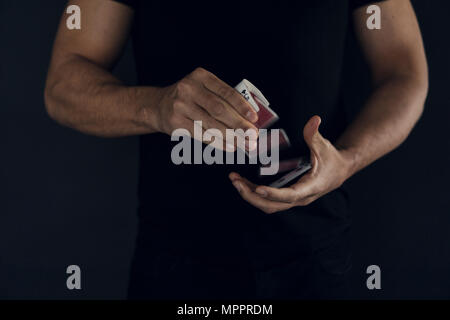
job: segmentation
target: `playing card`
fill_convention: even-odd
[[[272,131],[268,129],[268,133],[265,137],[266,141],[265,143],[261,143],[261,135],[258,141],[257,152],[251,153],[247,151],[246,150],[247,157],[252,158],[256,156],[265,155],[263,156],[268,155],[268,153],[273,147],[278,146],[278,151],[290,147],[291,145],[290,141],[286,133],[283,129],[277,129],[275,130],[279,130],[278,138],[278,142],[276,142],[272,147]]]
[[[312,168],[311,163],[307,160],[303,159],[296,169],[290,172],[278,180],[274,182],[269,186],[275,188],[280,188],[284,186],[293,180],[300,176]]]
[[[296,169],[302,162],[303,160],[303,158],[294,158],[296,159],[292,159],[281,161],[279,162],[278,167],[278,174]],[[267,167],[270,165],[266,165],[264,166],[261,167]],[[262,175],[261,172],[261,168],[260,171],[260,176]]]
[[[234,88],[240,92],[242,96],[246,99],[256,112],[258,116],[258,121],[254,124],[258,128],[267,128],[271,126],[275,122],[279,119],[278,115],[269,107],[269,103],[262,93],[252,83],[245,79],[244,79]]]
[[[286,133],[283,129],[276,129],[280,131],[279,132],[278,142],[276,142],[276,144],[272,146],[272,131],[269,130],[267,136],[266,135],[267,141],[266,143],[262,143],[258,142],[258,154],[263,154],[261,153],[267,154],[267,151],[270,151],[272,148],[277,146],[279,151],[280,150],[285,149],[285,148],[290,147],[291,144],[289,139]]]

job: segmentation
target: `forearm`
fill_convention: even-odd
[[[336,145],[343,153],[347,157],[349,164],[349,168],[348,177],[367,166],[374,161],[398,147],[407,137],[422,114],[423,108],[427,93],[428,86],[425,77],[405,76],[397,76],[385,81],[376,88],[366,103],[363,109],[353,122],[338,140]]]
[[[128,87],[103,68],[82,57],[74,55],[58,65],[50,68],[45,91],[45,98],[47,110],[51,117],[62,124],[88,134],[105,137],[115,137],[151,133],[157,131],[155,110],[160,98],[160,89],[152,87]]]

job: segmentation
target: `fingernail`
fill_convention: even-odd
[[[267,192],[263,189],[257,189],[256,192],[257,193],[262,196],[265,197],[267,196]]]
[[[240,183],[236,181],[234,182],[233,183],[234,187],[239,191],[237,192],[241,192],[242,189]]]
[[[246,115],[247,119],[253,123],[257,122],[258,118],[256,114],[257,113],[251,112],[253,111],[248,111]]]
[[[236,173],[234,172],[230,174],[229,177],[232,182],[235,181],[241,177]]]

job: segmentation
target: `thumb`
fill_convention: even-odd
[[[319,132],[318,130],[321,123],[321,119],[320,117],[316,115],[311,118],[306,124],[304,128],[303,133],[304,139],[308,146],[311,151],[312,152],[317,156],[320,150],[325,144],[325,140]]]

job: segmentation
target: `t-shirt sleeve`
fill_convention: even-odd
[[[113,1],[121,3],[126,5],[134,9],[136,5],[136,0],[113,0]]]
[[[368,6],[371,4],[373,4],[381,1],[383,0],[349,0],[350,9],[353,10],[357,9],[364,6]]]

